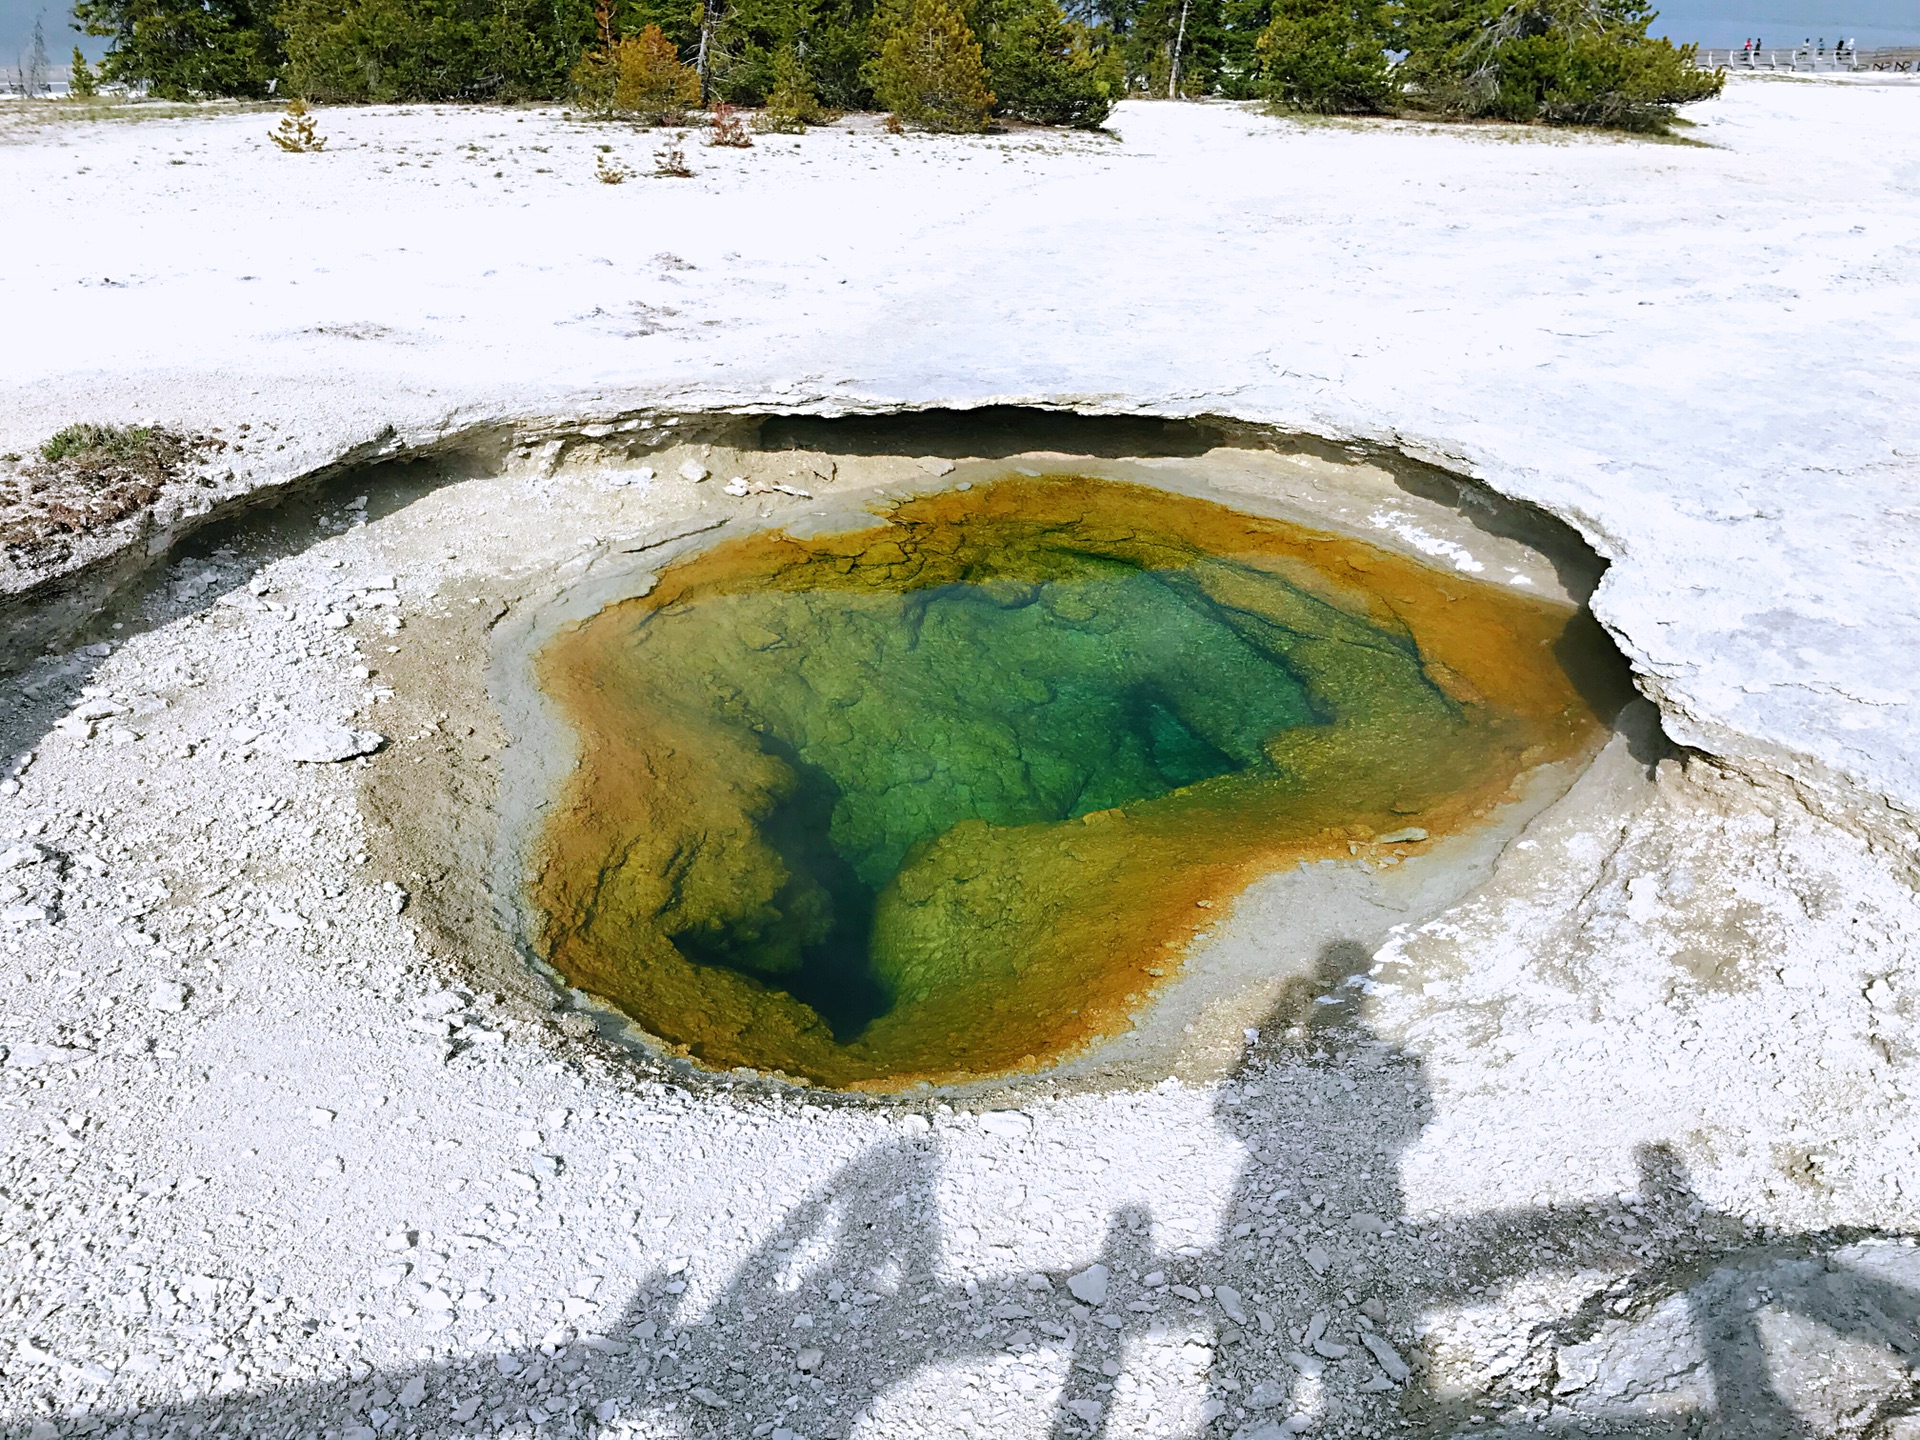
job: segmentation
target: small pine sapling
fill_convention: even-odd
[[[91,98],[97,94],[98,88],[96,76],[78,46],[73,49],[69,89],[69,95],[73,98]]]
[[[707,142],[709,146],[733,148],[750,148],[753,142],[733,105],[722,102],[714,108],[711,118],[711,126]]]
[[[682,140],[677,136],[670,139],[656,152],[654,174],[659,177],[682,178],[691,178],[694,173],[687,164]]]
[[[596,158],[595,178],[605,184],[615,185],[623,183],[632,176],[633,172],[603,150]]]
[[[755,126],[764,132],[791,134],[803,133],[810,124],[818,123],[824,116],[803,63],[792,47],[779,51],[773,62],[773,83],[764,107],[756,118]]]
[[[324,149],[327,140],[317,132],[315,121],[303,101],[297,98],[290,102],[286,113],[277,127],[269,133],[269,139],[287,153],[318,153]]]

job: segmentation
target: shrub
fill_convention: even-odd
[[[153,426],[124,427],[84,422],[68,425],[47,439],[39,448],[40,459],[78,473],[115,471],[163,480],[179,462],[192,451],[194,442],[188,437]]]
[[[16,487],[0,484],[0,549],[37,561],[53,554],[71,553],[71,537],[129,517],[159,499],[165,484],[184,480],[190,468],[208,453],[225,447],[217,438],[149,426],[127,427],[84,423],[67,426],[43,443]],[[202,475],[199,484],[212,484]],[[17,461],[17,455],[0,458]]]
[[[1493,0],[1407,0],[1411,97],[1418,105],[1446,114],[1663,131],[1673,119],[1673,107],[1718,95],[1725,76],[1696,68],[1693,48],[1646,35],[1655,13],[1639,0],[1524,0],[1506,5]]]
[[[682,140],[672,137],[656,152],[654,174],[660,177],[691,178],[694,173],[686,161]]]
[[[97,94],[97,83],[94,73],[79,47],[75,46],[73,51],[69,84],[69,95],[74,98],[89,98]]]
[[[1086,27],[1069,23],[1056,0],[981,0],[975,11],[997,114],[1036,123],[1095,128],[1103,122],[1124,90],[1124,76],[1116,50],[1096,50]]]
[[[871,69],[871,82],[879,103],[907,123],[929,130],[951,133],[976,133],[984,129],[995,98],[987,86],[981,47],[960,11],[947,0],[906,0],[889,25]]]
[[[730,104],[722,103],[713,109],[707,145],[728,148],[748,148],[752,146],[752,140],[734,107]]]
[[[575,96],[583,106],[598,113],[630,116],[651,124],[677,123],[700,98],[698,72],[679,60],[677,49],[657,25],[648,25],[639,35],[617,38],[610,47],[584,56],[573,70]]]
[[[87,34],[110,37],[114,42],[100,65],[100,80],[148,86],[154,95],[170,99],[222,96],[259,99],[269,96],[283,61],[280,33],[273,17],[272,0],[77,0],[73,14]]]
[[[1399,88],[1386,54],[1389,37],[1388,21],[1380,0],[1275,0],[1271,20],[1257,42],[1263,90],[1270,99],[1288,108],[1323,113],[1383,113],[1395,108]]]

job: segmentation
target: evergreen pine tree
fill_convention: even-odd
[[[693,67],[680,61],[677,49],[658,26],[649,25],[637,36],[626,37],[616,43],[614,50],[616,77],[614,108],[618,113],[638,115],[652,123],[673,123],[699,100],[699,76]]]
[[[792,48],[779,51],[773,62],[773,83],[757,125],[763,130],[780,133],[799,133],[821,118],[822,113],[804,66]]]
[[[981,132],[995,101],[988,87],[981,46],[958,9],[947,0],[908,0],[892,19],[871,69],[871,80],[877,101],[905,122],[929,130],[956,133]]]
[[[325,138],[318,133],[315,121],[303,100],[296,98],[289,103],[288,108],[279,125],[269,133],[269,139],[280,149],[289,153],[319,153],[325,149]]]
[[[1117,52],[1097,48],[1086,27],[1069,23],[1056,0],[978,0],[974,11],[998,114],[1037,123],[1096,128],[1106,117],[1125,86]]]
[[[1178,54],[1178,92],[1184,96],[1207,95],[1219,88],[1227,37],[1227,6],[1224,0],[1116,0],[1110,30],[1123,52],[1130,81],[1149,94],[1164,98],[1175,81],[1174,60]]]
[[[1381,0],[1274,0],[1271,20],[1258,45],[1266,93],[1277,102],[1293,109],[1330,113],[1382,113],[1395,107],[1398,88],[1386,55],[1389,38],[1388,18]]]
[[[680,61],[677,48],[656,25],[648,25],[638,34],[615,39],[609,48],[588,53],[576,65],[572,75],[576,98],[585,107],[603,114],[631,115],[651,124],[677,123],[699,99],[699,79],[695,68]]]
[[[283,61],[280,31],[274,16],[274,0],[75,0],[73,14],[88,35],[111,37],[113,43],[100,67],[99,80],[147,85],[153,95],[176,100],[212,96],[264,99],[270,93]]]
[[[1694,63],[1695,48],[1648,36],[1647,29],[1657,14],[1642,0],[1404,0],[1409,97],[1421,107],[1445,114],[1662,131],[1672,119],[1673,107],[1719,94],[1725,75],[1701,70]]]
[[[69,96],[76,98],[89,98],[95,96],[98,88],[94,74],[79,46],[73,48],[69,87]]]
[[[282,0],[275,16],[284,28],[288,89],[309,99],[334,102],[386,101],[497,100],[556,97],[567,90],[569,72],[595,34],[591,0]]]

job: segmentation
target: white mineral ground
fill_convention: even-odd
[[[1622,739],[1445,913],[1321,960],[1342,982],[1308,1034],[1268,1026],[1231,1071],[1182,1071],[1149,1086],[1052,1083],[889,1105],[695,1080],[627,1055],[503,966],[481,985],[460,945],[493,924],[466,867],[503,736],[482,684],[489,628],[533,572],[680,516],[805,505],[795,496],[720,493],[730,475],[793,484],[770,456],[693,484],[668,445],[651,484],[586,452],[550,473],[537,446],[433,489],[391,471],[167,565],[158,585],[8,679],[1,813],[0,1424],[9,1435],[371,1436],[500,1433],[854,1437],[1474,1433],[1910,1434],[1920,1295],[1915,845],[1920,634],[1920,86],[1743,80],[1692,113],[1694,146],[1505,130],[1285,123],[1225,105],[1126,105],[1107,136],[890,137],[869,125],[692,154],[696,179],[596,183],[597,145],[642,169],[655,137],[534,110],[323,110],[324,154],[281,155],[261,111],[86,124],[0,119],[9,343],[0,354],[0,449],[24,452],[70,420],[153,421],[254,437],[157,512],[76,545],[68,568],[131,544],[163,552],[186,512],[340,460],[732,407],[838,410],[1013,403],[1220,416],[1423,454],[1566,519],[1612,564],[1595,602],[1681,751],[1649,770]],[[1382,540],[1419,546],[1434,532],[1382,510]],[[453,835],[444,872],[410,840]],[[911,461],[884,461],[865,478],[908,484]]]

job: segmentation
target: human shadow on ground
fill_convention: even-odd
[[[52,1416],[0,1432],[24,1440],[79,1434],[126,1440],[202,1440],[214,1434],[280,1440],[370,1440],[376,1436],[671,1434],[706,1440],[844,1440],[881,1407],[893,1407],[871,1433],[1000,1438],[1044,1427],[1052,1440],[1407,1434],[1693,1436],[1722,1440],[1798,1440],[1837,1432],[1815,1403],[1842,1339],[1878,1347],[1889,1359],[1879,1388],[1856,1386],[1841,1431],[1876,1435],[1913,1402],[1905,1366],[1920,1349],[1920,1260],[1907,1241],[1848,1229],[1761,1238],[1700,1202],[1670,1149],[1642,1149],[1638,1190],[1624,1197],[1438,1219],[1409,1213],[1398,1180],[1401,1162],[1433,1116],[1419,1060],[1368,1032],[1360,1014],[1369,951],[1343,942],[1324,948],[1315,975],[1290,986],[1239,1073],[1216,1091],[1215,1118],[1246,1154],[1213,1244],[1173,1244],[1145,1206],[1109,1206],[1103,1243],[1068,1272],[1004,1272],[962,1280],[937,1217],[944,1159],[937,1129],[871,1146],[787,1213],[713,1291],[693,1268],[654,1263],[619,1312],[496,1350],[153,1407]],[[1446,1318],[1490,1314],[1513,1287],[1545,1283],[1541,1300],[1497,1318],[1484,1355],[1448,1337]],[[257,1292],[216,1301],[191,1336],[244,1342],[266,1300]],[[1798,1353],[1768,1329],[1781,1317],[1818,1332]],[[938,1371],[950,1398],[935,1409],[915,1408],[914,1393]],[[426,1268],[411,1283],[423,1317],[438,1304]],[[1655,1333],[1684,1309],[1678,1352]],[[355,1336],[337,1328],[345,1371]],[[1655,1341],[1634,1349],[1636,1326]]]

